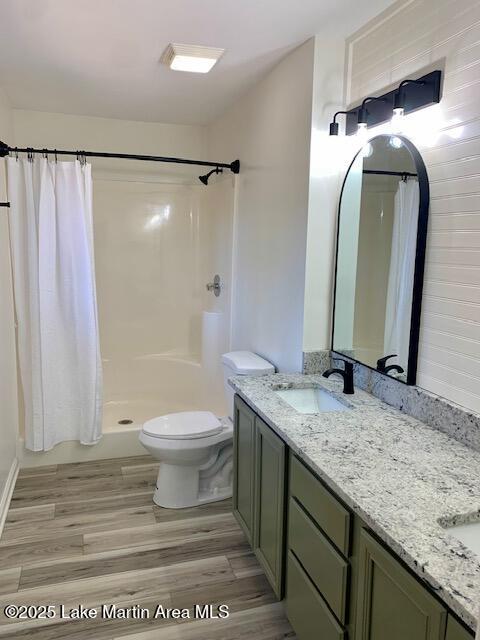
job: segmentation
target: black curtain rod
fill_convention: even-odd
[[[222,163],[207,161],[195,160],[171,157],[156,156],[137,154],[116,153],[104,152],[96,152],[81,150],[75,150],[44,149],[12,147],[0,141],[0,157],[4,157],[12,153],[16,153],[39,154],[57,156],[62,155],[71,155],[85,158],[89,157],[125,159],[169,163],[182,164],[199,166],[216,167],[230,169],[234,174],[238,174],[240,170],[240,161],[236,160],[230,163]]]
[[[376,170],[371,170],[365,169],[364,168],[363,173],[367,174],[384,175],[388,175],[404,177],[417,177],[417,173],[396,171]]]

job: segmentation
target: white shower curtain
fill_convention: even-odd
[[[394,202],[394,217],[392,237],[392,244],[387,295],[384,341],[384,355],[395,354],[399,355],[396,361],[407,371],[409,347],[411,318],[411,310],[416,249],[419,201],[419,188],[417,179],[409,179],[399,183]]]
[[[82,166],[80,162],[50,162],[44,158],[37,158],[33,161],[7,158],[11,242],[18,335],[19,361],[25,408],[25,440],[27,448],[34,451],[48,450],[61,441],[77,440],[84,444],[94,444],[101,436],[102,382],[93,258],[92,201],[91,165]]]

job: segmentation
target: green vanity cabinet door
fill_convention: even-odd
[[[363,529],[360,533],[357,605],[357,616],[355,640],[445,640],[447,614],[446,610],[388,551]]]
[[[235,395],[234,408],[234,470],[233,493],[233,511],[250,544],[253,544],[254,514],[254,508],[255,500],[254,496],[255,448],[255,413],[239,397]]]
[[[473,632],[467,631],[452,615],[448,615],[447,626],[446,640],[472,640],[474,636]]]
[[[257,557],[262,566],[277,597],[281,599],[283,590],[284,539],[285,519],[285,486],[286,464],[286,445],[262,420],[256,417],[256,447],[255,492],[256,501],[254,539],[253,545]]]

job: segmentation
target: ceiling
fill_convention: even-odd
[[[392,0],[370,0],[366,3],[356,0],[0,0],[0,83],[14,108],[179,124],[207,124],[217,117],[288,52],[319,31],[330,28],[346,36],[390,4]],[[159,63],[160,56],[169,42],[196,44],[225,48],[226,54],[208,75],[174,72]]]

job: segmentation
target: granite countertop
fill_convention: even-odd
[[[276,374],[262,377],[237,376],[230,379],[231,386],[265,421],[324,481],[422,580],[470,627],[475,631],[480,603],[480,557],[461,544],[443,524],[480,520],[480,453],[384,403],[366,392],[356,389],[354,396],[342,394],[342,381],[315,375],[291,374]],[[352,410],[317,414],[300,414],[273,392],[280,388],[298,388],[320,386],[351,406]]]

